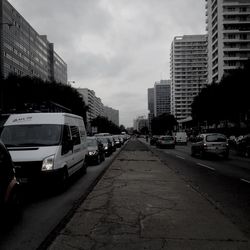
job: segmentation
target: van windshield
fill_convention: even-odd
[[[59,145],[61,137],[62,126],[61,125],[51,124],[38,124],[40,125],[34,124],[36,125],[23,125],[5,126],[1,134],[1,138],[4,143],[7,147],[32,146],[48,146]]]

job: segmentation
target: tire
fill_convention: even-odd
[[[192,147],[191,149],[191,156],[194,157],[195,155],[195,151]]]
[[[84,160],[82,167],[80,168],[80,172],[83,176],[84,175],[87,173],[87,165],[85,161]]]
[[[20,184],[16,184],[12,191],[11,192],[8,203],[7,204],[7,212],[8,218],[9,218],[13,221],[14,221],[20,218],[22,213],[22,208],[23,204],[22,200],[21,189]]]
[[[101,156],[98,154],[96,162],[96,165],[99,165],[101,162]]]
[[[59,181],[59,187],[60,191],[63,191],[67,189],[69,182],[69,177],[67,167],[64,167],[61,172],[60,174]]]

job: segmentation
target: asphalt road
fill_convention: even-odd
[[[218,157],[212,157],[204,159],[197,157],[192,157],[190,153],[190,145],[186,146],[181,146],[177,145],[175,149],[159,149],[154,146],[149,146],[149,148],[154,154],[158,156],[165,165],[181,176],[186,182],[189,185],[200,193],[204,197],[212,203],[235,224],[237,225],[242,232],[244,232],[247,237],[250,238],[250,215],[249,211],[250,203],[250,159],[246,158],[238,157],[234,152],[230,152],[229,159],[226,160]],[[141,140],[145,143],[145,140]]]
[[[250,215],[249,211],[250,199],[250,160],[238,157],[232,154],[228,160],[217,158],[202,159],[198,157],[191,157],[189,146],[178,146],[174,149],[158,149],[153,146],[148,145],[149,149],[160,158],[163,163],[179,175],[189,185],[217,207],[226,216],[250,239]],[[77,207],[85,197],[90,190],[97,177],[109,166],[114,156],[107,158],[105,162],[98,166],[93,166],[89,167],[86,175],[82,176],[75,176],[69,187],[65,192],[58,194],[49,189],[37,191],[33,190],[26,193],[26,202],[22,218],[9,228],[0,232],[0,249],[36,249],[43,246],[51,232],[56,233],[55,228],[60,229]],[[136,150],[145,150],[145,146],[139,143],[135,143]]]
[[[97,179],[110,164],[118,153],[118,149],[112,156],[106,158],[106,160],[97,166],[90,166],[87,170],[87,174],[83,175],[77,174],[71,180],[69,186],[66,191],[59,193],[51,187],[45,187],[41,189],[26,187],[24,190],[24,207],[22,217],[9,227],[0,225],[0,249],[3,250],[29,249],[30,250],[39,248],[53,231],[62,224],[67,222],[67,218],[73,213],[76,208],[86,196]]]

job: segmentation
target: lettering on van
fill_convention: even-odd
[[[30,121],[32,118],[32,116],[28,117],[24,117],[16,118],[12,121],[13,123],[20,122]]]

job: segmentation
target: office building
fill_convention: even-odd
[[[143,131],[141,130],[143,129],[148,129],[148,118],[147,120],[145,116],[140,116],[135,119],[134,120],[133,129],[139,132]]]
[[[87,126],[88,130],[91,126],[91,121],[98,116],[104,116],[104,106],[102,103],[100,98],[96,96],[94,91],[87,88],[78,88],[77,90],[82,96],[83,100],[88,108],[87,113],[86,111]]]
[[[171,112],[179,122],[187,117],[191,116],[191,105],[195,96],[199,93],[201,89],[207,85],[207,35],[185,35],[175,37],[171,45],[171,67],[170,71],[171,77]]]
[[[156,117],[164,113],[166,113],[170,114],[171,96],[171,81],[169,80],[162,80],[160,81],[155,83],[154,86],[154,116]]]
[[[119,110],[117,110],[107,106],[104,106],[104,115],[105,117],[116,125],[119,126]]]
[[[151,126],[152,120],[154,117],[154,88],[148,88],[148,112],[149,110],[148,117],[148,123],[149,131],[151,131]]]
[[[39,35],[17,10],[6,0],[0,0],[0,72],[1,78],[6,78],[11,73],[23,76],[39,77],[43,80],[60,82],[66,84],[67,82],[67,65],[59,55],[55,52],[53,44],[48,41],[46,35]]]
[[[208,83],[219,82],[223,76],[232,70],[243,66],[245,61],[250,58],[250,0],[206,0],[206,8],[208,39]]]

